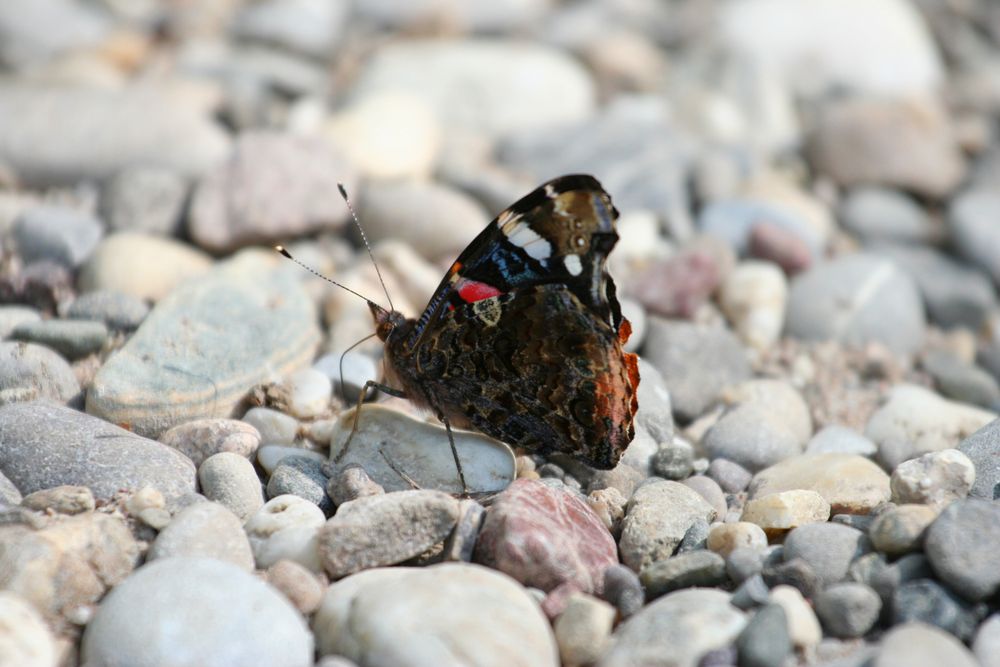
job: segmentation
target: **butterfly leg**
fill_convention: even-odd
[[[389,457],[381,447],[379,453],[390,468],[414,490],[420,490],[421,488],[418,483],[396,465]]]
[[[400,398],[406,398],[405,392],[368,379],[361,391],[356,405],[352,428],[348,437],[340,451],[334,459],[335,464],[340,462],[346,454],[353,438],[358,429],[361,407],[370,388],[375,388],[389,395]]]
[[[445,426],[454,460],[462,488],[462,496],[467,498],[470,494],[469,489],[464,476],[464,472],[458,454],[449,420],[444,415],[439,409],[438,411],[438,418],[443,422]]]

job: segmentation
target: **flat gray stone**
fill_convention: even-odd
[[[52,350],[44,346],[31,343],[3,342],[0,345],[0,405],[42,399],[51,400],[62,404],[73,402],[82,397],[79,383],[72,369],[65,359]]]
[[[50,59],[71,50],[98,46],[112,28],[111,21],[96,7],[75,3],[69,0],[9,0],[0,9],[0,63],[6,68],[16,69],[44,63]]]
[[[1000,504],[980,499],[967,499],[954,502],[945,509],[928,529],[924,543],[925,552],[939,578],[955,591],[969,600],[976,601],[988,598],[1000,588],[1000,570],[997,566],[997,556],[1000,552]]]
[[[66,318],[81,320],[92,320],[104,323],[109,329],[121,331],[131,331],[137,328],[151,311],[144,301],[133,295],[113,290],[96,290],[79,295],[66,310]]]
[[[1000,228],[995,223],[1000,210],[1000,195],[995,191],[974,189],[961,194],[951,201],[948,211],[948,221],[952,239],[961,255],[977,265],[991,276],[996,284],[1000,281]]]
[[[851,561],[870,550],[870,545],[864,533],[852,527],[834,523],[814,523],[795,528],[787,536],[784,543],[784,558],[786,562],[796,558],[801,558],[807,562],[825,585],[835,584],[846,578]]]
[[[254,559],[247,536],[242,527],[242,520],[221,504],[213,502],[201,502],[189,506],[177,513],[152,543],[146,557],[147,562],[160,559],[176,557],[207,557],[231,563],[247,571],[253,571]]]
[[[93,251],[103,235],[103,228],[100,221],[88,214],[69,208],[53,206],[39,206],[25,210],[14,223],[13,234],[20,257],[27,263],[43,260],[52,261],[72,269],[78,267]]]
[[[970,497],[994,500],[1000,498],[1000,419],[996,419],[987,424],[961,442],[957,448],[973,462],[976,471],[975,480],[969,495]]]
[[[79,320],[48,319],[36,322],[29,322],[18,325],[11,334],[11,339],[40,344],[52,348],[70,360],[75,360],[100,351],[107,340],[109,333],[107,328],[102,322]]]
[[[161,301],[126,345],[109,359],[95,377],[87,396],[87,411],[114,423],[127,423],[137,434],[154,437],[178,424],[204,417],[232,417],[250,388],[276,374],[282,374],[309,364],[320,339],[313,302],[290,271],[267,271],[274,266],[259,255],[247,253],[230,260],[199,280],[188,282]]]
[[[138,490],[146,486],[156,487],[170,501],[195,491],[195,469],[190,460],[170,448],[78,411],[47,402],[36,401],[0,406],[0,469],[24,494],[61,485],[80,485],[89,487],[97,499],[107,500],[121,489]]]

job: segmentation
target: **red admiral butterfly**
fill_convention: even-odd
[[[540,455],[559,451],[595,468],[613,469],[633,438],[639,378],[636,356],[621,349],[632,331],[629,322],[622,316],[613,280],[606,270],[606,259],[618,239],[614,224],[619,214],[599,182],[590,175],[567,175],[547,182],[506,209],[479,234],[451,266],[418,320],[368,301],[384,351],[387,385],[368,381],[361,396],[372,386],[433,410],[446,427],[463,489],[467,489],[450,427],[472,428],[508,444]],[[349,440],[334,459],[339,462],[348,450]]]

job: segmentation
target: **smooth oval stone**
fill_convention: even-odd
[[[313,623],[320,655],[338,654],[367,665],[392,665],[396,667],[465,664],[481,667],[556,667],[560,665],[555,640],[546,618],[525,589],[507,576],[477,565],[461,563],[446,563],[422,568],[399,568],[370,570],[353,575],[331,586],[326,593]]]
[[[410,484],[393,469],[393,465],[424,489],[437,489],[452,493],[462,493],[462,489],[445,429],[440,426],[417,420],[398,411],[378,406],[363,406],[358,422],[358,427],[342,460],[333,465],[331,477],[350,464],[361,465],[372,479],[388,492],[411,489]],[[495,493],[507,487],[515,479],[516,469],[513,452],[504,444],[480,434],[451,429],[470,493]],[[353,427],[354,409],[341,413],[334,427],[331,437],[330,454],[332,462],[342,449]]]
[[[68,318],[79,320],[93,320],[102,322],[110,329],[120,331],[132,331],[140,325],[149,312],[149,308],[144,301],[133,295],[113,290],[97,290],[82,294],[73,301],[68,308],[66,314]]]
[[[69,364],[59,354],[44,346],[31,343],[3,342],[0,345],[0,404],[46,399],[62,403],[74,401],[81,396],[79,383]]]
[[[0,421],[3,425],[3,445],[0,449],[0,469],[24,494],[61,485],[81,485],[89,487],[96,498],[106,500],[122,489],[138,490],[148,486],[158,489],[170,501],[195,491],[195,468],[189,459],[173,449],[81,412],[46,402],[39,401],[0,406]]]
[[[184,423],[174,427],[160,436],[159,441],[175,449],[188,456],[198,466],[211,457],[219,453],[227,452],[235,454],[247,459],[252,459],[259,447],[262,435],[251,425],[238,420],[222,419],[203,419]]]
[[[318,535],[327,518],[316,505],[297,496],[285,495],[271,499],[246,521],[244,525],[258,568],[266,568],[283,559],[292,560],[315,572],[322,571],[318,549]]]
[[[108,338],[109,333],[106,325],[101,322],[77,320],[50,319],[37,322],[28,322],[17,326],[10,335],[13,339],[45,345],[55,350],[70,360],[78,359],[101,350]]]
[[[627,506],[619,543],[622,562],[637,572],[651,563],[669,557],[681,542],[690,526],[699,519],[711,522],[717,513],[697,492],[677,482],[662,480],[645,484],[634,493]]]
[[[268,262],[246,253],[222,265],[203,278],[187,283],[160,302],[137,332],[97,373],[87,397],[87,411],[115,423],[128,423],[137,434],[153,437],[178,424],[204,417],[231,417],[250,388],[276,373],[283,373],[309,364],[320,339],[313,302],[298,282],[286,271],[267,272]]]
[[[313,639],[301,615],[278,591],[235,565],[208,558],[175,557],[154,562],[139,569],[105,598],[84,634],[81,650],[82,659],[89,667],[111,667],[117,665],[169,665],[177,667],[226,667],[239,664],[269,665],[273,667],[310,667],[313,663]]]
[[[749,488],[749,498],[754,499],[765,495],[798,489],[816,491],[830,504],[832,513],[867,514],[876,506],[890,499],[890,478],[875,463],[861,456],[848,454],[827,453],[823,454],[804,454],[778,463],[758,473],[753,479]]]
[[[201,502],[187,507],[178,513],[160,533],[152,544],[146,556],[147,562],[172,557],[204,557],[229,562],[247,571],[253,571],[254,560],[250,545],[239,518],[221,504],[213,502]]]
[[[24,667],[52,667],[58,664],[56,644],[51,632],[38,611],[22,597],[9,591],[0,591],[0,664]]]

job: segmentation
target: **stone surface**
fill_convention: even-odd
[[[821,627],[812,608],[799,591],[791,586],[781,585],[773,588],[769,597],[769,602],[780,606],[784,609],[788,623],[788,632],[793,645],[799,649],[813,647],[818,644],[822,637]]]
[[[106,236],[80,270],[78,285],[82,291],[113,290],[144,300],[158,301],[166,296],[185,280],[203,275],[211,267],[211,260],[208,255],[176,240],[134,232],[119,232]]]
[[[77,402],[81,397],[81,388],[69,364],[59,354],[44,346],[31,343],[0,342],[0,405],[42,399],[64,404]]]
[[[72,616],[78,608],[96,604],[105,593],[128,575],[138,560],[140,550],[123,520],[105,514],[85,513],[50,523],[37,530],[18,524],[0,526],[0,589],[18,594],[31,604],[56,631],[69,629]]]
[[[334,516],[323,526],[318,535],[320,560],[330,578],[338,579],[362,570],[396,564],[419,555],[445,539],[454,527],[458,518],[458,501],[443,492],[428,490],[412,490],[360,498],[341,505]]]
[[[975,480],[975,468],[967,456],[956,449],[946,449],[926,454],[918,458],[905,461],[894,469],[890,482],[893,502],[925,504],[941,509],[954,501],[966,498]]]
[[[318,548],[319,544],[319,531],[326,521],[325,515],[317,506],[297,496],[287,495],[271,499],[244,523],[244,528],[251,546],[258,569],[265,569],[283,559],[293,560],[314,572],[322,572]]]
[[[902,462],[928,453],[955,447],[964,439],[997,417],[995,413],[944,399],[927,389],[915,385],[901,384],[893,388],[886,403],[871,416],[865,428],[865,434],[879,446],[879,457],[887,469],[893,469]]]
[[[0,505],[18,505],[22,500],[22,495],[15,485],[4,475],[0,471]]]
[[[724,583],[727,578],[725,559],[712,551],[696,550],[683,553],[664,559],[656,561],[643,568],[640,574],[640,578],[649,600],[656,598],[679,589],[697,587],[713,587]]]
[[[66,318],[102,322],[112,331],[133,331],[139,326],[148,314],[150,309],[142,300],[132,295],[112,290],[96,290],[79,295],[68,307],[66,313]]]
[[[19,324],[11,333],[10,337],[15,340],[44,345],[56,351],[69,360],[76,360],[100,351],[108,340],[108,328],[101,322],[55,319]]]
[[[269,265],[247,254],[222,265],[211,274],[176,291],[157,305],[142,327],[98,372],[87,395],[87,411],[115,423],[128,423],[134,432],[155,437],[177,424],[201,417],[230,417],[251,387],[273,374],[305,365],[311,359],[319,338],[312,301],[288,273],[266,271]]]
[[[728,557],[734,550],[739,549],[764,550],[767,546],[767,536],[759,526],[753,523],[741,521],[733,523],[717,523],[712,525],[707,537],[707,549],[717,553],[724,557]]]
[[[1000,253],[997,249],[1000,237],[995,225],[991,224],[1000,208],[1000,198],[995,191],[974,189],[963,193],[954,199],[948,208],[948,223],[953,241],[962,256],[974,263],[991,276],[995,284],[1000,282]]]
[[[767,494],[759,494],[745,503],[740,521],[756,524],[769,534],[779,535],[791,529],[807,524],[827,521],[830,515],[830,505],[817,491],[794,489]]]
[[[349,216],[344,200],[335,194],[339,183],[343,183],[349,193],[355,190],[355,177],[346,161],[329,146],[305,138],[265,131],[253,131],[242,134],[237,140],[232,158],[202,178],[194,193],[190,208],[188,229],[193,240],[201,247],[216,253],[228,252],[252,243],[275,242],[307,233],[341,228]]]
[[[568,490],[551,487],[538,480],[517,480],[497,497],[488,510],[476,544],[474,556],[475,561],[508,574],[527,586],[532,586],[548,592],[564,584],[569,584],[586,593],[601,593],[605,570],[618,562],[614,539],[599,519],[579,497]]]
[[[253,407],[244,414],[241,421],[253,428],[259,435],[259,439],[265,446],[272,445],[292,445],[298,437],[300,425],[297,419],[276,409],[268,407]]]
[[[896,625],[912,622],[920,622],[935,626],[964,641],[969,640],[982,613],[982,607],[976,609],[951,589],[932,578],[902,581],[892,593],[891,610],[891,622]]]
[[[707,475],[716,481],[724,492],[732,494],[745,490],[752,478],[752,473],[739,464],[723,458],[715,458],[711,462],[707,471]]]
[[[0,92],[0,116],[9,120],[0,131],[0,159],[11,165],[23,183],[34,186],[72,185],[82,180],[99,180],[112,176],[130,164],[150,164],[168,167],[185,176],[196,177],[227,156],[230,141],[224,131],[197,108],[184,104],[173,98],[142,87],[118,91],[96,88],[43,86],[39,87],[11,86]],[[100,151],[93,150],[95,144],[102,146]]]
[[[27,306],[11,304],[0,305],[0,338],[6,338],[15,327],[25,322],[40,321],[41,315],[37,309]]]
[[[1000,419],[990,422],[960,442],[958,449],[972,460],[975,467],[975,481],[969,493],[971,497],[992,500],[1000,498],[1000,444]]]
[[[242,421],[227,419],[214,419],[210,418],[189,421],[178,425],[168,430],[159,437],[159,441],[181,452],[189,458],[199,467],[209,458],[219,453],[232,453],[249,460],[253,458],[261,442],[261,434],[252,425]]]
[[[618,626],[613,636],[615,641],[612,647],[597,663],[597,667],[629,667],[639,664],[649,667],[695,667],[703,656],[711,650],[727,646],[737,638],[747,622],[744,613],[729,604],[729,595],[721,591],[694,589],[673,592],[655,601]]]
[[[1000,662],[1000,615],[994,613],[981,624],[977,630],[972,647],[973,652],[982,667],[996,667]]]
[[[849,566],[854,559],[870,550],[870,545],[864,533],[854,528],[834,523],[815,523],[798,527],[788,534],[784,543],[783,556],[786,562],[796,558],[803,558],[820,578],[822,585],[827,586],[843,581],[847,575]]]
[[[379,666],[418,667],[422,665],[472,664],[483,667],[499,667],[514,664],[526,667],[557,667],[559,663],[557,646],[548,623],[537,604],[520,585],[505,575],[477,565],[446,563],[422,568],[377,569],[358,573],[337,582],[327,589],[313,623],[319,655],[341,655],[366,665]]]
[[[212,502],[202,502],[191,505],[180,511],[160,533],[150,547],[147,557],[147,562],[165,558],[188,557],[211,558],[230,563],[250,572],[254,566],[254,558],[240,519],[223,505]]]
[[[266,487],[267,495],[272,498],[288,494],[299,496],[318,506],[327,514],[333,513],[333,503],[325,491],[328,480],[323,471],[323,462],[311,457],[298,456],[292,455],[283,458],[272,472]]]
[[[941,233],[939,226],[935,225],[917,202],[898,190],[880,187],[863,186],[851,189],[844,198],[839,209],[840,218],[844,226],[866,244],[879,241],[892,241],[914,243],[922,243],[935,240]]]
[[[319,578],[302,565],[291,560],[280,560],[268,568],[265,574],[266,581],[280,591],[296,608],[301,614],[308,615],[314,612],[319,606],[325,589]]]
[[[830,425],[820,430],[811,438],[806,447],[806,453],[811,454],[829,453],[858,455],[870,458],[876,454],[877,448],[873,442],[856,431],[848,427],[837,425]]]
[[[110,229],[117,231],[133,231],[166,236],[175,236],[179,229],[188,194],[188,186],[183,177],[173,169],[154,166],[139,165],[127,167],[113,176],[103,187],[101,195],[101,209]]]
[[[198,467],[198,477],[201,489],[205,497],[224,506],[237,516],[241,522],[245,521],[263,506],[264,499],[260,481],[252,464],[246,458],[231,452],[221,452],[210,457]]]
[[[164,559],[144,566],[115,588],[103,602],[85,631],[81,648],[82,661],[95,667],[108,667],[119,664],[196,665],[207,667],[241,664],[266,664],[278,667],[310,667],[313,663],[313,638],[304,621],[292,604],[273,588],[234,565],[213,559],[176,557]]]
[[[52,667],[58,664],[57,655],[57,646],[50,630],[37,610],[24,598],[15,593],[7,591],[0,591],[0,664],[23,667]]]
[[[833,636],[844,638],[853,638],[865,635],[876,624],[882,606],[881,601],[876,592],[866,585],[857,583],[842,583],[833,585],[820,592],[815,601],[815,610],[825,630]]]
[[[95,499],[89,488],[84,486],[76,486],[62,485],[36,491],[25,496],[21,502],[21,505],[30,509],[40,511],[52,510],[54,512],[62,514],[78,514],[95,510]]]
[[[738,638],[736,644],[739,657],[739,664],[743,667],[779,667],[792,654],[792,646],[788,631],[788,622],[783,608],[777,604],[767,604],[760,608],[750,620]]]
[[[949,634],[937,628],[921,623],[907,623],[893,628],[884,637],[877,655],[872,662],[872,667],[895,667],[899,665],[906,665],[910,667],[936,667],[940,665],[947,665],[955,667],[977,667],[976,661],[962,643]]]
[[[920,550],[927,527],[938,517],[934,508],[919,504],[903,504],[879,514],[871,526],[868,533],[875,549],[890,556],[895,557],[906,553]]]
[[[620,564],[615,564],[606,569],[604,573],[604,583],[602,597],[616,607],[622,619],[628,618],[640,610],[643,606],[645,599],[644,593],[638,575],[632,570]]]
[[[562,662],[569,665],[581,665],[592,664],[603,655],[608,646],[616,611],[610,604],[585,594],[574,594],[567,602],[566,608],[556,621],[553,629]]]
[[[94,8],[62,0],[43,0],[38,2],[28,1],[13,1],[6,4],[0,19],[0,60],[7,69],[16,70],[40,64],[72,51],[95,46],[105,39],[111,26],[105,15]]]
[[[155,487],[171,500],[195,491],[195,468],[188,459],[170,448],[78,411],[45,402],[32,402],[0,406],[0,423],[4,424],[4,447],[0,448],[0,470],[25,494],[63,484],[88,486],[97,499],[106,500],[122,489],[138,490],[146,486]]]
[[[786,334],[805,340],[835,340],[851,346],[861,346],[873,342],[881,343],[897,354],[906,355],[916,353],[923,341],[926,327],[923,304],[915,284],[909,276],[888,260],[865,252],[845,255],[819,264],[796,277],[792,282],[789,296],[786,326]]]
[[[344,411],[339,415],[332,431],[330,444],[331,476],[353,463],[362,466],[371,477],[387,491],[409,490],[409,484],[387,463],[386,458],[423,488],[432,488],[459,494],[462,489],[444,427],[412,418],[394,409],[369,405],[362,409],[357,431],[352,438],[347,452],[339,462],[334,462],[351,432],[354,421],[354,410]],[[515,477],[514,457],[509,447],[481,434],[453,429],[454,440],[470,492],[477,493],[497,492],[507,487]]]
[[[15,220],[13,228],[13,239],[16,244],[18,255],[27,263],[42,260],[49,260],[72,269],[78,267],[93,251],[104,234],[101,222],[92,216],[70,208],[51,206],[40,206],[27,209]]]
[[[933,378],[936,388],[945,396],[960,402],[979,406],[995,411],[1000,409],[1000,383],[990,373],[971,362],[965,360],[950,352],[940,351],[931,351],[922,359],[922,366]],[[987,307],[981,311],[982,316],[979,321],[971,324],[970,328],[978,328],[986,318]],[[969,281],[968,292],[974,291],[974,282]]]
[[[667,383],[674,413],[686,421],[699,416],[715,403],[724,389],[749,378],[750,368],[743,349],[737,338],[726,329],[652,317],[649,322],[644,358],[662,374]]]
[[[978,499],[969,499],[951,503],[927,529],[924,546],[926,554],[938,576],[954,590],[969,600],[978,601],[989,597],[995,593],[1000,585],[1000,570],[997,566],[997,559],[1000,552],[1000,506],[992,502]]]
[[[786,415],[770,406],[766,407],[755,403],[746,403],[737,406],[725,414],[711,427],[702,440],[702,444],[710,458],[723,458],[735,462],[751,472],[759,471],[801,453],[804,444],[789,427]]]
[[[796,489],[813,490],[820,494],[830,505],[832,514],[867,514],[878,505],[889,500],[890,496],[889,476],[871,461],[861,456],[848,454],[806,454],[777,464],[756,474],[748,490],[751,499],[774,493]]]
[[[753,348],[765,350],[777,341],[783,329],[788,292],[787,280],[779,267],[771,262],[752,261],[741,263],[731,272],[722,284],[719,296],[720,306],[742,340]]]
[[[345,20],[349,13],[344,7],[319,0],[272,0],[244,7],[237,13],[230,28],[235,36],[243,40],[262,43],[321,59],[328,57],[338,44],[345,25]]]
[[[628,503],[619,541],[619,549],[623,563],[638,572],[651,563],[669,557],[675,550],[692,524],[699,519],[711,522],[715,517],[715,511],[699,494],[679,483],[670,481],[654,481],[644,485],[635,492]]]

